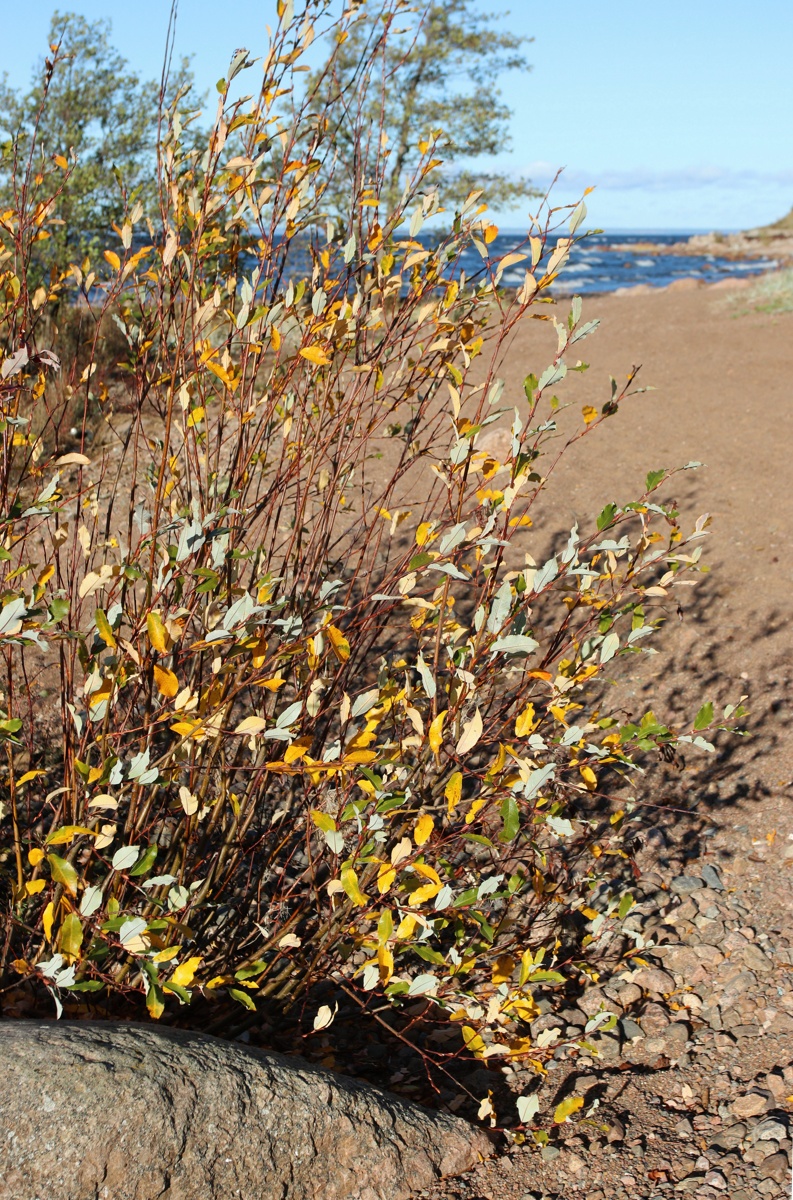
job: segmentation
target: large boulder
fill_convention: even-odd
[[[0,1021],[0,1198],[7,1200],[257,1200],[400,1200],[442,1176],[463,1172],[489,1151],[489,1138],[456,1117],[426,1110],[389,1094],[291,1058],[190,1032],[131,1024]]]

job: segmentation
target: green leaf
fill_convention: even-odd
[[[504,843],[511,842],[516,836],[520,827],[520,818],[518,805],[514,795],[507,795],[501,805],[501,813],[503,824],[503,828],[499,836],[499,840]]]
[[[621,899],[619,907],[619,915],[620,919],[624,919],[627,916],[634,904],[634,899],[632,895],[626,892]]]
[[[66,860],[55,854],[48,854],[47,857],[53,881],[61,884],[75,897],[77,893],[78,875],[74,866]]]
[[[141,876],[150,870],[156,860],[158,852],[158,846],[151,844],[147,849],[141,859],[129,873],[130,876]]]
[[[191,993],[184,987],[171,981],[166,981],[162,986],[164,991],[175,993],[183,1004],[189,1004],[191,1001]]]
[[[649,492],[655,489],[665,476],[665,472],[664,468],[659,470],[649,472],[646,478],[646,491]]]
[[[537,389],[538,385],[538,380],[534,374],[530,373],[525,379],[523,385],[526,396],[530,404],[533,403],[534,397],[534,393]]]
[[[597,518],[597,525],[598,531],[602,531],[613,523],[617,512],[617,505],[614,503],[608,503]]]
[[[105,984],[100,980],[87,980],[71,985],[67,990],[74,992],[89,992],[93,993],[98,992],[104,988]]]
[[[418,570],[425,566],[429,563],[434,561],[434,555],[427,552],[422,552],[413,557],[409,563],[409,570],[412,571]]]
[[[72,912],[65,917],[62,923],[59,938],[59,950],[64,954],[77,957],[83,942],[83,929],[78,916]]]
[[[267,963],[263,960],[259,960],[246,967],[242,968],[235,972],[235,979],[242,981],[247,980],[261,974],[266,969]]]
[[[239,1003],[251,1011],[256,1011],[256,1007],[254,1002],[248,993],[240,989],[232,988],[228,988],[228,994]]]
[[[694,730],[699,731],[705,729],[712,723],[714,715],[714,707],[712,702],[708,702],[700,709],[695,719],[694,726]]]

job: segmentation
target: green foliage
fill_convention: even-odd
[[[327,194],[335,209],[344,213],[350,193],[369,186],[393,209],[424,157],[423,144],[431,145],[439,166],[425,177],[438,191],[442,205],[461,205],[472,190],[483,190],[489,206],[513,207],[526,197],[537,194],[527,180],[464,165],[509,150],[507,131],[510,111],[502,99],[498,83],[505,72],[527,72],[531,69],[520,49],[527,39],[499,28],[497,15],[481,12],[475,0],[445,0],[415,5],[405,1],[385,4],[371,1],[360,6],[341,46],[335,47],[328,62],[309,77],[308,89],[330,115],[336,152]]]
[[[21,96],[5,83],[0,86],[0,137],[6,139],[0,165],[3,206],[13,205],[25,188],[38,197],[42,173],[57,162],[62,173],[60,185],[54,198],[57,219],[47,223],[47,239],[37,249],[42,261],[64,266],[72,255],[79,261],[129,205],[140,199],[147,214],[153,217],[156,194],[155,158],[158,127],[159,83],[141,80],[110,42],[110,21],[89,21],[75,13],[54,13],[49,32],[50,57],[37,69],[30,90]],[[171,95],[188,93],[192,78],[184,62],[168,88]]]
[[[540,1062],[553,1053],[553,1037],[528,1035],[540,998],[598,968],[599,933],[628,911],[630,779],[640,759],[685,742],[706,750],[702,716],[681,732],[648,715],[632,726],[609,712],[601,687],[626,655],[644,652],[684,576],[697,573],[707,517],[685,531],[676,510],[645,494],[563,534],[551,559],[535,565],[530,511],[565,446],[589,438],[628,403],[634,379],[613,388],[601,411],[557,412],[567,356],[593,328],[574,299],[550,364],[537,367],[519,411],[500,409],[499,365],[519,325],[535,315],[572,244],[554,233],[570,210],[552,210],[521,250],[526,278],[517,293],[499,286],[504,263],[484,257],[479,279],[460,278],[460,255],[487,242],[485,206],[467,197],[432,250],[393,235],[425,195],[433,151],[421,152],[412,186],[393,208],[372,196],[365,174],[349,197],[343,236],[315,233],[334,150],[333,103],[320,121],[310,96],[287,130],[274,107],[315,34],[285,16],[270,46],[260,94],[233,104],[224,83],[205,157],[186,144],[176,104],[165,115],[160,159],[162,223],[141,246],[134,237],[142,215],[131,199],[105,251],[34,290],[26,285],[42,232],[54,231],[63,168],[42,159],[40,190],[3,217],[0,287],[0,523],[0,648],[6,675],[1,714],[6,766],[2,781],[3,996],[44,996],[78,1014],[94,990],[105,1006],[174,1017],[189,1003],[191,1021],[232,1033],[268,1004],[287,1010],[319,984],[343,989],[366,1010],[373,995],[399,1013],[419,997],[453,1024],[469,1054]],[[89,362],[59,361],[50,309],[83,309],[96,330]],[[497,458],[479,438],[495,418],[512,430]],[[110,369],[103,331],[110,322],[123,333],[124,358]],[[318,1031],[334,1020],[330,1004],[312,1005]]]

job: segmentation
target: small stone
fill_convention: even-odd
[[[574,1175],[578,1175],[583,1170],[586,1165],[584,1159],[573,1152],[565,1156],[564,1165],[568,1172]]]
[[[602,1009],[609,1009],[608,999],[603,991],[596,987],[592,987],[587,989],[577,1002],[579,1008],[588,1018],[593,1016]]]
[[[669,1018],[664,1008],[660,1004],[651,1003],[646,1005],[640,1017],[640,1021],[643,1033],[648,1037],[657,1037],[663,1035],[669,1024]]]
[[[736,1123],[718,1131],[712,1140],[711,1145],[717,1148],[729,1151],[738,1147],[743,1140],[746,1134],[746,1125],[742,1123]]]
[[[718,1171],[710,1170],[705,1177],[705,1184],[718,1190],[726,1190],[727,1186],[727,1179]]]
[[[554,1161],[560,1155],[560,1150],[558,1147],[551,1145],[547,1145],[541,1149],[541,1156],[544,1162],[549,1163]]]
[[[642,990],[635,983],[629,983],[624,985],[616,992],[615,997],[616,1001],[624,1011],[642,998]]]
[[[752,943],[748,943],[743,949],[741,953],[742,958],[747,967],[752,971],[762,973],[767,973],[773,971],[773,963],[763,952],[759,947]]]
[[[651,967],[642,967],[633,974],[633,982],[645,990],[661,994],[671,993],[675,987],[674,979],[669,973],[659,968]]]
[[[625,1140],[625,1130],[623,1125],[616,1117],[611,1123],[607,1135],[607,1141],[611,1144],[617,1144]]]
[[[730,1107],[733,1114],[741,1119],[756,1116],[766,1111],[766,1107],[767,1101],[765,1096],[756,1092],[750,1092],[733,1101]]]
[[[783,1141],[787,1136],[787,1122],[783,1123],[780,1119],[773,1117],[768,1117],[760,1122],[751,1130],[750,1139],[752,1142],[772,1140]]]
[[[686,1118],[683,1118],[675,1124],[675,1131],[680,1135],[685,1136],[689,1136],[693,1134],[693,1127],[690,1121]]]
[[[625,1039],[630,1041],[638,1037],[640,1038],[645,1036],[644,1031],[638,1023],[630,1018],[624,1017],[619,1022],[622,1034]]]
[[[731,1200],[754,1200],[752,1194],[747,1190],[743,1188],[740,1188],[731,1192]]]
[[[701,869],[701,876],[707,887],[717,891],[723,891],[724,887],[718,871],[712,864],[705,864]]]
[[[787,1154],[783,1153],[777,1153],[765,1159],[759,1168],[759,1174],[761,1178],[765,1180],[769,1179],[774,1181],[779,1184],[787,1183],[790,1173],[790,1162]]]
[[[676,877],[671,881],[670,890],[679,895],[685,895],[702,888],[704,885],[704,879],[700,877],[682,875]]]

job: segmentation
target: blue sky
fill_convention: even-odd
[[[504,26],[535,39],[526,53],[535,67],[530,74],[505,76],[502,90],[513,112],[511,153],[497,162],[502,169],[528,174],[539,184],[546,184],[560,166],[566,169],[557,193],[560,203],[574,200],[588,185],[598,188],[588,201],[591,222],[607,229],[736,229],[766,222],[783,215],[793,204],[793,137],[789,129],[793,102],[793,0],[766,0],[751,7],[736,0],[600,0],[599,4],[570,0],[565,5],[527,0],[481,0],[482,11],[504,13]],[[209,87],[224,73],[233,49],[243,46],[259,54],[266,44],[265,24],[273,19],[275,0],[180,0],[177,51],[191,56],[199,85]],[[61,0],[61,9],[113,20],[115,44],[142,75],[159,76],[169,0],[141,0],[120,7],[103,0]],[[51,4],[38,0],[31,4],[5,6],[0,68],[14,85],[26,85],[35,62],[45,48]],[[521,225],[521,212],[497,214],[504,226]]]

